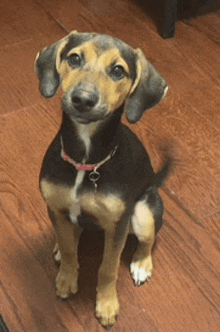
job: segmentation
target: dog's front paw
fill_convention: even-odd
[[[56,295],[62,299],[66,299],[67,298],[72,294],[76,294],[78,290],[78,272],[76,269],[74,270],[70,268],[66,267],[64,270],[64,268],[60,268],[60,270],[57,276],[56,281]]]
[[[143,260],[133,261],[132,262],[130,266],[130,271],[135,284],[135,285],[139,286],[150,280],[152,276],[153,268],[152,259],[150,254],[148,257]]]
[[[107,298],[99,294],[97,294],[96,312],[96,316],[101,325],[107,329],[111,329],[116,321],[119,314],[119,304],[118,299],[116,293],[113,297]]]

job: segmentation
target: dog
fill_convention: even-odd
[[[142,144],[133,132],[120,121],[124,111],[129,122],[133,124],[140,120],[144,111],[157,105],[167,93],[168,85],[146,58],[140,49],[135,50],[123,42],[110,36],[94,33],[80,33],[73,31],[69,35],[40,51],[36,58],[35,67],[39,82],[39,90],[44,97],[49,98],[55,95],[58,87],[62,86],[62,121],[61,126],[45,155],[40,174],[40,190],[47,204],[49,216],[55,228],[57,241],[55,258],[61,262],[56,281],[56,295],[63,299],[78,291],[78,243],[83,229],[104,230],[105,242],[103,260],[98,273],[96,308],[96,316],[102,326],[108,329],[113,326],[119,314],[119,305],[116,287],[120,257],[129,233],[134,233],[140,241],[130,266],[130,271],[135,285],[142,285],[151,278],[153,267],[151,253],[156,234],[162,225],[163,205],[158,189],[168,172],[170,164],[169,159],[158,173],[154,173],[148,154]]]

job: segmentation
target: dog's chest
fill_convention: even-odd
[[[82,214],[82,210],[93,217],[97,220],[97,225],[104,229],[112,230],[110,229],[114,227],[115,223],[119,221],[125,210],[125,202],[121,199],[119,195],[110,193],[106,194],[100,193],[94,191],[88,192],[83,192],[78,195],[77,192],[82,183],[85,176],[85,171],[79,171],[77,174],[74,186],[73,187],[69,187],[65,185],[56,184],[45,179],[42,179],[40,184],[41,190],[45,200],[50,208],[56,215],[60,215],[63,211],[68,212],[69,218],[71,222],[78,224],[78,217]]]

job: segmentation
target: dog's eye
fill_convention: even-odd
[[[124,78],[125,74],[125,70],[123,66],[119,65],[118,65],[114,67],[111,72],[111,75],[113,75],[113,77],[117,80]]]
[[[69,65],[72,67],[79,67],[81,63],[81,59],[80,55],[76,54],[78,53],[74,53],[70,55],[68,59]]]

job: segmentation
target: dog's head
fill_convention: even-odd
[[[66,37],[39,52],[36,59],[36,71],[40,82],[39,89],[43,96],[48,97],[52,97],[56,92],[60,84],[64,93],[62,98],[64,111],[75,121],[82,123],[87,123],[103,119],[118,109],[121,105],[125,104],[127,120],[131,123],[136,123],[141,117],[144,111],[158,104],[166,93],[167,89],[167,85],[161,76],[145,57],[140,49],[135,50],[123,42],[110,36],[93,33],[78,33],[75,30]]]

